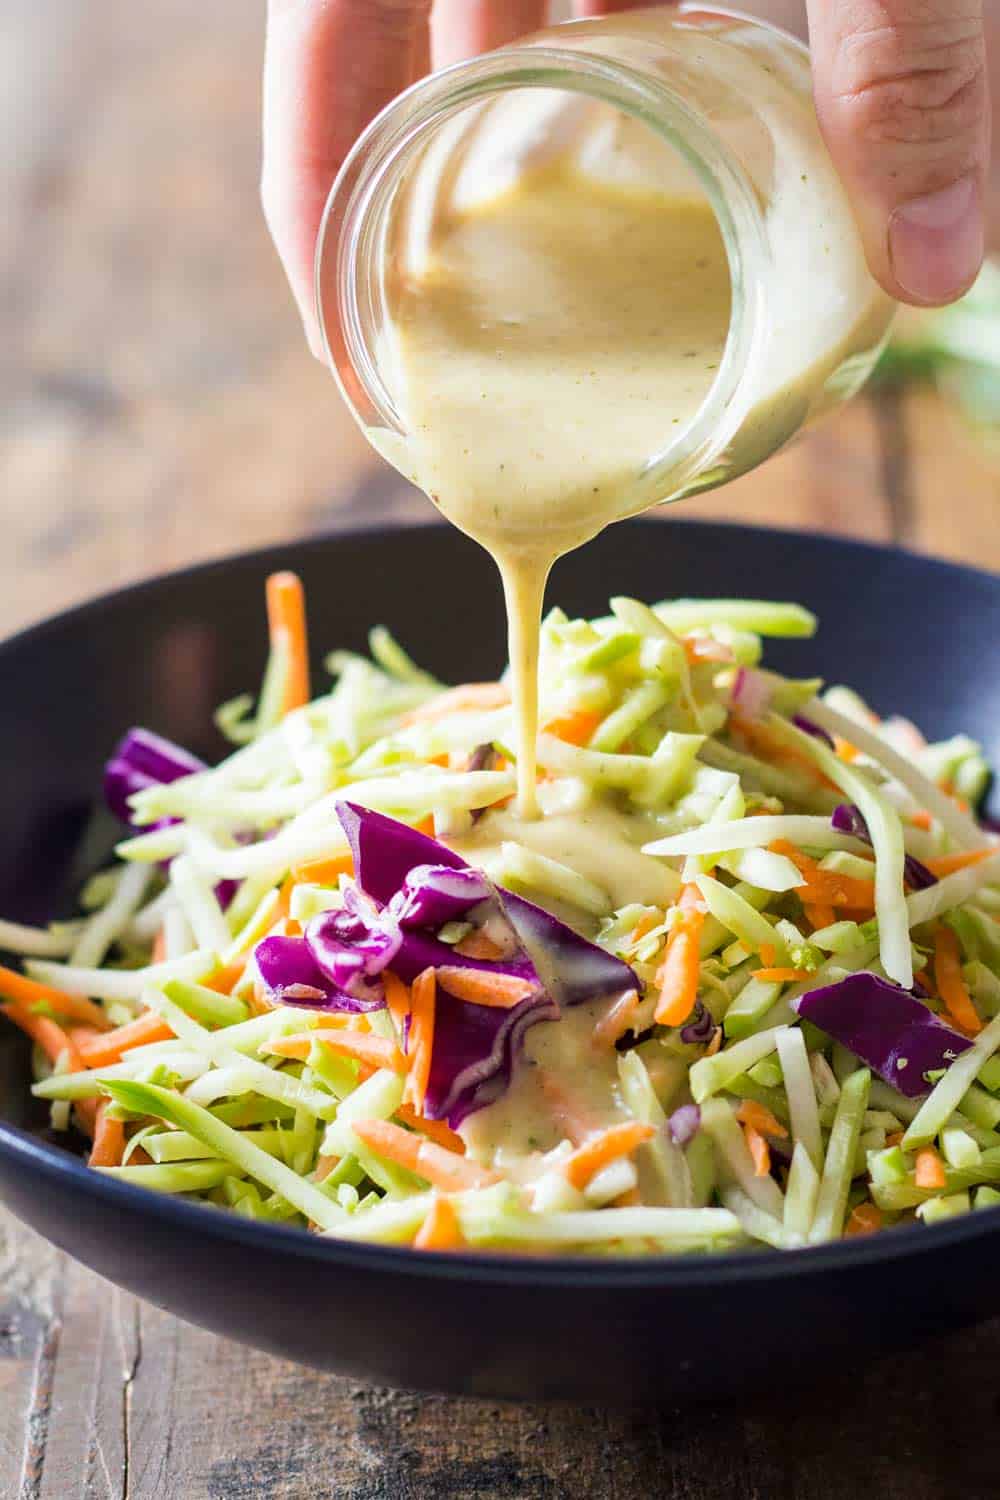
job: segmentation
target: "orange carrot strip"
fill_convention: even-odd
[[[151,963],[156,964],[165,961],[167,956],[166,937],[166,929],[161,927],[154,940],[151,952]]]
[[[457,966],[443,965],[436,970],[437,981],[454,997],[465,1002],[496,1008],[512,1008],[534,992],[535,986],[528,981],[506,974],[468,969]]]
[[[411,1013],[411,994],[409,988],[394,974],[388,970],[384,970],[382,975],[388,1009],[398,1035],[402,1037],[405,1022]]]
[[[338,1165],[341,1158],[335,1155],[318,1155],[317,1164],[313,1176],[313,1180],[318,1183],[323,1182]]]
[[[271,575],[267,580],[266,595],[269,630],[272,646],[284,648],[287,673],[281,711],[286,714],[309,703],[310,694],[308,644],[304,590],[300,578],[292,572],[282,571]]]
[[[752,747],[778,763],[791,763],[798,769],[806,772],[812,780],[835,790],[835,786],[817,767],[808,755],[794,746],[788,745],[765,724],[750,719],[736,711],[730,711],[730,723],[741,737]]]
[[[436,1187],[450,1192],[489,1186],[500,1180],[498,1174],[477,1165],[416,1133],[382,1120],[352,1121],[351,1128],[361,1141],[376,1153],[409,1169]]]
[[[544,731],[570,744],[581,746],[586,745],[595,731],[602,721],[602,715],[592,710],[581,709],[550,721],[544,727]]]
[[[845,1236],[850,1237],[870,1234],[878,1231],[882,1227],[883,1219],[882,1213],[874,1203],[864,1202],[855,1207],[848,1219],[844,1232]]]
[[[814,932],[834,924],[836,916],[832,906],[818,903],[812,904],[803,902],[805,914]]]
[[[624,1156],[630,1155],[655,1133],[652,1126],[636,1121],[626,1121],[607,1128],[581,1145],[566,1162],[566,1176],[571,1185],[582,1190],[597,1173],[612,1162]]]
[[[835,735],[834,737],[835,752],[839,758],[848,763],[855,761],[858,757],[859,753],[857,747],[847,740]]]
[[[461,940],[454,948],[454,952],[460,956],[495,961],[501,957],[502,951],[499,946],[495,943],[481,930],[474,929]]]
[[[0,1011],[42,1049],[52,1063],[56,1063],[63,1054],[67,1055],[71,1070],[79,1069],[79,1052],[66,1032],[58,1023],[47,1016],[36,1014],[15,1003],[0,1004]]]
[[[899,1130],[886,1135],[886,1147],[892,1147],[898,1145],[902,1142],[904,1134],[903,1130]]]
[[[74,1101],[73,1108],[74,1123],[81,1132],[93,1139],[96,1129],[97,1112],[99,1101],[95,1098],[86,1098]]]
[[[294,883],[305,883],[334,886],[338,884],[340,875],[353,875],[353,860],[351,854],[346,852],[325,858],[310,860],[293,866],[291,872]]]
[[[795,889],[804,904],[817,904],[838,907],[848,906],[872,911],[874,904],[874,882],[823,868],[788,841],[783,839],[772,842],[769,846],[772,852],[784,855],[794,863],[803,876],[803,884]]]
[[[616,1207],[627,1207],[640,1206],[642,1201],[640,1192],[637,1186],[633,1186],[615,1198],[612,1202],[611,1206]]]
[[[436,981],[434,968],[428,968],[421,972],[413,982],[411,994],[411,1019],[407,1050],[409,1061],[409,1069],[404,1090],[404,1101],[422,1113],[430,1074],[433,1046],[436,1005]]]
[[[592,1036],[595,1045],[602,1048],[612,1047],[626,1033],[639,1004],[638,992],[633,988],[624,993],[595,1025]]]
[[[483,710],[504,706],[510,702],[510,690],[500,682],[484,682],[463,684],[447,690],[405,715],[401,721],[404,725],[435,720],[455,712]]]
[[[465,1243],[454,1208],[447,1198],[435,1195],[430,1210],[413,1242],[414,1248],[425,1250],[446,1251],[461,1248]]]
[[[67,1019],[91,1025],[100,1030],[109,1030],[110,1024],[104,1010],[93,1001],[82,997],[67,994],[57,989],[30,979],[11,969],[0,966],[0,999],[8,1000],[31,1012],[37,1007],[43,1007]]]
[[[922,809],[909,814],[909,820],[912,826],[928,831],[931,829],[933,820],[929,812]]]
[[[759,945],[759,956],[763,965],[768,966],[773,966],[776,961],[776,948],[774,944],[766,942]]]
[[[736,1110],[736,1118],[743,1124],[751,1126],[759,1133],[787,1139],[788,1131],[767,1107],[755,1100],[744,1099]]]
[[[756,1177],[767,1177],[770,1173],[771,1160],[768,1142],[753,1124],[748,1123],[743,1126],[745,1140],[754,1164]]]
[[[927,859],[923,862],[932,873],[940,878],[973,865],[998,852],[997,845],[970,851],[963,851]]]
[[[700,970],[699,939],[704,920],[704,910],[701,895],[696,885],[691,884],[683,886],[679,900],[679,918],[669,933],[664,957],[656,976],[660,992],[654,1018],[661,1025],[677,1026],[687,1019],[696,1004]]]
[[[917,1187],[928,1190],[942,1189],[948,1186],[944,1166],[938,1153],[931,1147],[925,1147],[917,1153],[915,1164],[914,1180]]]
[[[731,663],[734,659],[732,649],[708,634],[699,634],[681,637],[686,658],[689,664],[693,665],[704,662],[715,663]]]
[[[205,987],[221,994],[230,995],[244,975],[248,959],[246,955],[222,967],[203,981]]]
[[[155,1012],[150,1010],[134,1020],[122,1025],[92,1041],[81,1044],[78,1050],[83,1066],[90,1069],[111,1065],[120,1061],[124,1053],[134,1047],[155,1042],[174,1040],[174,1033],[167,1023]]]
[[[121,1164],[125,1146],[124,1122],[108,1115],[108,1100],[104,1099],[98,1103],[94,1128],[93,1141],[89,1162],[90,1167],[113,1167]]]
[[[976,1011],[963,979],[958,939],[952,929],[942,924],[937,925],[934,936],[934,975],[938,990],[951,1018],[964,1032],[974,1035],[983,1029],[983,1023]]]
[[[416,1111],[411,1105],[402,1104],[396,1112],[397,1118],[405,1124],[424,1135],[437,1144],[459,1155],[466,1155],[466,1147],[462,1137],[452,1130],[442,1121],[428,1119]]]
[[[751,977],[762,981],[775,983],[794,982],[809,979],[812,971],[790,967],[765,967],[751,972]]]
[[[705,1056],[713,1056],[720,1050],[723,1038],[723,1030],[721,1026],[716,1026],[714,1030],[711,1038],[706,1048]]]
[[[348,1030],[317,1028],[314,1030],[273,1039],[262,1050],[271,1055],[302,1060],[308,1057],[313,1042],[320,1042],[336,1055],[379,1069],[384,1068],[402,1074],[407,1071],[407,1063],[394,1042],[382,1037]]]
[[[654,912],[647,912],[638,920],[629,937],[629,945],[634,946],[655,927],[658,925],[658,915]]]

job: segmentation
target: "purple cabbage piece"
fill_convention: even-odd
[[[361,1012],[384,1008],[384,997],[368,998],[352,995],[334,984],[318,965],[305,938],[276,936],[264,939],[257,947],[254,955],[261,978],[275,1004],[287,1003],[307,1008],[330,1011]]]
[[[544,985],[561,1006],[573,1006],[587,1000],[621,993],[640,986],[630,966],[588,941],[544,909],[520,896],[491,886],[501,910]],[[439,842],[384,815],[342,801],[337,810],[353,854],[356,880],[365,894],[378,903],[386,905],[403,885],[411,869],[423,865],[445,866],[454,869],[466,869],[464,859]],[[456,963],[458,955],[437,962]],[[460,959],[463,964],[476,967],[470,960]],[[408,944],[408,936],[404,938],[404,955]],[[504,965],[503,972],[514,972]]]
[[[805,715],[797,712],[792,719],[793,724],[803,732],[822,741],[831,749],[835,748],[833,739],[826,729],[816,723]]]
[[[352,850],[356,882],[367,898],[398,913],[406,896],[408,876],[430,865],[443,885],[446,872],[469,874],[476,880],[476,906],[483,903],[482,891],[510,931],[510,952],[495,960],[464,958],[430,931],[404,926],[401,945],[388,966],[407,983],[425,969],[451,966],[515,976],[534,986],[534,992],[511,1009],[479,1006],[458,1000],[439,982],[433,1054],[425,1110],[430,1118],[445,1118],[454,1129],[466,1116],[499,1098],[509,1085],[526,1030],[541,1020],[557,1020],[562,1006],[617,994],[638,985],[632,970],[529,901],[496,888],[447,847],[393,819],[348,803],[340,803],[337,810]]]
[[[831,817],[832,826],[839,832],[852,835],[871,846],[872,842],[866,820],[860,810],[853,804],[840,804],[835,809]],[[913,856],[906,854],[904,860],[904,877],[913,890],[921,890],[926,889],[938,883],[937,878],[929,869]]]
[[[444,1119],[452,1129],[457,1129],[468,1115],[501,1098],[509,1086],[526,1031],[537,1022],[558,1020],[559,1011],[554,1001],[541,990],[510,1008],[486,1007],[458,1000],[439,986],[436,1003],[434,1041],[429,1079],[423,1110],[430,1119]]]
[[[345,992],[356,999],[374,1003],[384,1000],[383,989],[378,977],[398,953],[402,942],[402,932],[387,912],[373,918],[366,928],[360,914],[347,911],[331,911],[319,914],[306,927],[304,938],[316,964],[337,989]]]
[[[148,730],[137,727],[127,731],[105,768],[104,781],[104,796],[109,809],[122,822],[132,824],[134,820],[127,799],[136,792],[155,786],[168,784],[206,769],[206,764],[182,748]]]
[[[477,905],[491,896],[492,890],[485,877],[473,869],[458,869],[443,865],[419,865],[408,871],[401,888],[390,904],[400,925],[405,928],[438,928],[449,922],[462,919]]]
[[[710,1041],[715,1030],[715,1022],[711,1014],[699,999],[696,1004],[690,1020],[681,1028],[680,1035],[681,1040],[687,1044],[704,1044]]]
[[[701,1112],[699,1106],[693,1103],[680,1107],[671,1114],[667,1123],[667,1128],[674,1144],[679,1147],[685,1147],[699,1131],[701,1122]]]
[[[853,1052],[888,1084],[912,1099],[928,1092],[927,1073],[945,1068],[972,1045],[968,1039],[942,1021],[911,993],[869,972],[859,972],[831,985],[807,992],[792,1004],[801,1018],[809,1020]]]

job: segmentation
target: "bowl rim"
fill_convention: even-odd
[[[829,1269],[846,1272],[889,1261],[912,1261],[995,1234],[1000,1228],[1000,1207],[971,1212],[932,1226],[908,1227],[800,1248],[791,1254],[758,1250],[651,1256],[639,1259],[556,1255],[524,1255],[491,1251],[414,1253],[411,1247],[352,1241],[237,1216],[101,1175],[65,1148],[0,1120],[0,1158],[34,1173],[51,1185],[92,1195],[111,1212],[147,1215],[180,1231],[238,1243],[244,1248],[321,1259],[348,1270],[492,1285],[626,1289],[682,1289],[822,1274]],[[288,552],[317,554],[347,539],[375,542],[403,531],[451,533],[448,523],[434,518],[401,526],[397,523],[344,527],[329,533],[245,550],[145,578],[75,604],[0,641],[0,658],[128,601],[165,592],[181,580],[204,577],[231,568],[288,564]],[[902,547],[840,535],[693,518],[672,518],[672,524],[707,535],[781,537],[791,546],[902,559],[917,566],[1000,589],[1000,575]],[[661,526],[663,521],[644,516],[624,523],[631,528]]]

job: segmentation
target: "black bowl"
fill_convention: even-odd
[[[28,1094],[28,1049],[3,1025],[0,1053],[0,1186],[15,1214],[102,1275],[193,1322],[299,1361],[390,1384],[498,1397],[632,1402],[747,1389],[764,1373],[818,1372],[839,1358],[894,1348],[1000,1311],[1000,1210],[985,1210],[928,1230],[910,1229],[806,1251],[628,1262],[448,1256],[340,1244],[291,1229],[261,1225],[100,1178],[47,1136]],[[502,617],[497,583],[487,557],[451,529],[435,527],[343,535],[190,570],[102,599],[27,632],[0,649],[5,715],[0,747],[0,913],[31,921],[68,907],[72,885],[109,848],[114,829],[93,807],[103,760],[123,729],[145,723],[210,756],[221,750],[211,727],[212,706],[257,682],[266,646],[261,597],[265,575],[278,565],[299,569],[307,585],[315,646],[364,648],[368,624],[383,620],[427,666],[447,678],[485,677],[502,663]],[[934,737],[966,729],[995,754],[1000,748],[1000,679],[988,666],[1000,628],[1000,580],[977,572],[847,541],[708,524],[644,522],[620,526],[558,566],[551,595],[572,611],[598,612],[615,591],[655,600],[668,595],[748,595],[802,600],[825,620],[816,642],[775,643],[771,659],[783,670],[849,681],[882,710],[911,715]]]

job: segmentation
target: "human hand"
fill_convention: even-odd
[[[823,134],[852,202],[872,273],[893,297],[920,305],[943,304],[961,294],[976,276],[984,249],[983,211],[989,156],[989,107],[983,0],[807,0],[817,110]],[[504,44],[545,24],[546,0],[270,0],[265,65],[262,193],[265,215],[316,354],[321,349],[313,302],[313,262],[320,221],[335,175],[358,135],[385,104],[430,69]],[[572,14],[587,17],[631,8],[635,0],[572,0]],[[783,0],[756,0],[757,13],[794,19]]]

